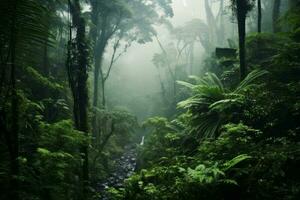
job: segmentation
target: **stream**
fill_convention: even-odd
[[[109,197],[106,191],[109,187],[120,188],[122,187],[125,179],[126,179],[134,173],[136,166],[136,161],[137,155],[136,146],[134,145],[129,145],[125,146],[124,154],[120,157],[115,160],[116,164],[116,168],[114,172],[105,180],[101,183],[99,185],[99,192],[100,192],[102,196],[101,196],[100,200],[109,200]]]

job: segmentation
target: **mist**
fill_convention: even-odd
[[[147,118],[155,115],[162,114],[161,110],[155,107],[158,101],[157,97],[160,96],[161,90],[158,78],[158,72],[152,61],[153,55],[162,51],[154,37],[153,41],[143,44],[134,43],[122,57],[117,62],[107,86],[109,103],[111,107],[117,106],[125,108],[136,114],[141,122]],[[183,26],[186,23],[194,19],[200,19],[206,23],[206,13],[204,3],[202,0],[176,0],[172,2],[172,8],[175,16],[169,19],[170,23],[175,27]],[[170,33],[165,26],[162,24],[154,26],[160,41],[166,45],[172,42],[170,37]],[[200,73],[204,54],[203,47],[198,43],[195,48],[199,65],[198,74]],[[216,16],[219,10],[219,5],[215,3],[212,8],[212,11]],[[228,24],[235,22],[228,20],[233,16],[229,13],[225,11],[223,14],[227,19]],[[111,55],[110,49],[107,48],[106,57],[110,57]],[[228,6],[229,1],[225,1],[224,4]]]
[[[300,195],[299,159],[300,127],[300,0],[47,0],[0,0],[0,200],[7,200],[228,200],[232,199],[251,200],[297,200]]]

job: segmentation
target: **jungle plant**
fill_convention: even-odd
[[[199,84],[193,84],[181,81],[177,82],[182,85],[187,87],[193,91],[194,95],[186,100],[179,103],[177,107],[187,109],[190,114],[190,132],[197,134],[199,138],[211,138],[219,136],[219,130],[221,126],[231,121],[238,121],[241,116],[241,112],[243,108],[243,104],[245,99],[245,90],[250,87],[254,86],[253,82],[260,77],[266,74],[266,71],[254,70],[233,90],[226,89],[223,84],[218,77],[214,74],[209,73],[202,78],[193,77],[197,82]]]

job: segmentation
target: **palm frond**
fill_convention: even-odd
[[[253,71],[247,75],[247,76],[239,85],[233,92],[234,93],[238,94],[240,93],[248,87],[253,84],[254,81],[263,76],[267,74],[268,72],[265,70],[255,70]]]
[[[3,46],[7,48],[10,36],[13,34],[16,39],[17,53],[16,51],[17,57],[16,58],[18,63],[23,63],[27,61],[31,62],[32,58],[31,54],[35,54],[40,51],[36,51],[37,47],[43,45],[52,45],[53,38],[49,31],[50,21],[49,16],[49,12],[42,3],[41,1],[37,0],[19,0],[17,1],[0,1],[0,37],[6,38],[6,45]],[[15,33],[11,33],[11,27],[14,26]],[[2,45],[0,48],[4,48]]]
[[[246,155],[248,154],[243,154],[239,155],[229,161],[227,161],[224,165],[224,171],[226,171],[232,168],[238,164],[248,159],[252,158],[253,157]]]
[[[194,89],[195,85],[192,84],[184,81],[177,81],[177,85],[178,84],[182,86],[186,87],[190,89]]]

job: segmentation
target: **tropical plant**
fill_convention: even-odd
[[[223,84],[219,78],[214,74],[210,73],[206,74],[203,78],[193,77],[197,82],[197,84],[193,84],[186,82],[178,81],[179,84],[185,86],[193,91],[194,95],[186,100],[178,103],[178,108],[183,108],[188,110],[191,115],[190,117],[191,123],[191,127],[190,131],[195,133],[201,138],[209,138],[218,136],[220,127],[225,124],[233,120],[234,121],[239,120],[245,98],[244,92],[248,88],[253,86],[253,82],[260,77],[266,74],[268,72],[259,70],[253,70],[235,89],[231,90],[225,88]]]

